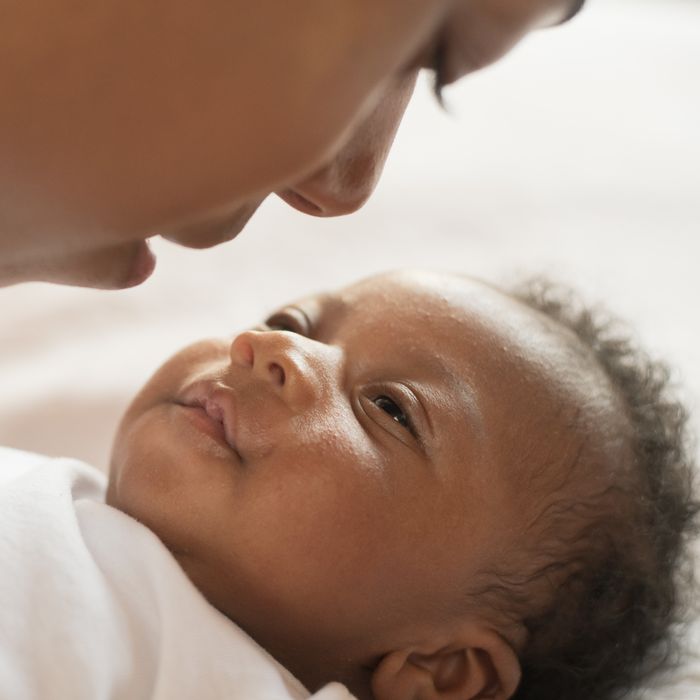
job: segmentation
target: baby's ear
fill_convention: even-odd
[[[468,640],[426,653],[413,650],[397,650],[384,656],[372,675],[372,689],[375,700],[508,700],[516,691],[521,675],[520,665],[516,654],[508,642],[496,632],[486,627],[469,630]]]

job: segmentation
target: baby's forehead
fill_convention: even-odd
[[[571,329],[492,284],[470,276],[421,270],[402,270],[369,278],[340,291],[339,295],[351,306],[359,310],[369,308],[371,302],[382,314],[415,316],[421,320],[419,327],[429,335],[437,354],[440,350],[439,339],[449,337],[456,341],[452,346],[463,360],[471,365],[470,369],[483,372],[476,380],[487,386],[487,394],[497,387],[503,392],[487,399],[499,404],[511,404],[519,392],[525,408],[533,409],[535,394],[547,397],[553,415],[577,414],[580,423],[592,431],[595,425],[618,425],[612,418],[622,413],[616,394],[607,375],[589,347],[585,346]],[[481,360],[475,367],[471,362]]]
[[[446,314],[458,319],[460,313],[466,313],[472,316],[489,315],[493,309],[516,304],[515,300],[488,284],[476,278],[446,273],[415,269],[409,269],[375,275],[322,296],[328,303],[341,303],[347,307],[360,309],[371,303],[373,311],[395,313],[398,307],[407,315],[414,313],[422,314],[426,309],[437,315]]]
[[[564,330],[506,292],[478,278],[455,274],[421,270],[403,270],[374,276],[321,297],[329,308],[342,308],[357,312],[355,320],[365,313],[393,318],[429,320],[434,324],[445,322],[445,328],[454,334],[464,334],[467,329],[509,339],[513,346],[539,350],[552,345],[552,335],[563,334]]]
[[[553,375],[565,375],[571,367],[570,344],[564,329],[505,292],[481,280],[463,275],[420,270],[403,270],[374,276],[337,290],[308,297],[297,304],[314,321],[308,325],[341,328],[348,333],[361,329],[392,330],[398,340],[416,347],[427,345],[425,349],[452,364],[458,375],[462,365],[472,363],[480,354],[487,356],[516,372],[547,369],[541,380],[553,379]]]
[[[572,330],[500,289],[479,279],[462,275],[422,270],[402,270],[374,276],[335,291],[306,298],[299,304],[310,316],[334,327],[342,327],[344,332],[370,328],[382,333],[391,330],[404,351],[411,348],[422,349],[437,362],[444,361],[460,379],[469,372],[469,380],[483,381],[500,392],[497,400],[507,402],[512,400],[517,389],[526,393],[534,388],[566,402],[575,404],[596,402],[610,406],[611,389],[608,379],[590,349],[583,346]]]

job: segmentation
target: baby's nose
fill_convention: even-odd
[[[324,383],[327,379],[327,373],[322,366],[323,359],[315,347],[316,342],[292,333],[279,331],[256,331],[250,330],[242,333],[235,337],[231,344],[230,353],[232,364],[249,368],[255,378],[266,384],[275,391],[294,412],[302,411],[308,405],[318,400],[325,390]]]

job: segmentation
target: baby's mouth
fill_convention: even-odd
[[[227,395],[221,395],[224,391],[223,387],[219,388],[209,383],[198,383],[187,390],[184,399],[174,402],[181,407],[189,419],[194,423],[196,427],[233,451],[240,460],[241,458],[235,440],[234,412],[232,402]]]

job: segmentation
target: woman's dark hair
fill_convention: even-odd
[[[621,500],[626,502],[620,513],[603,515],[579,532],[575,545],[585,541],[590,547],[571,546],[570,560],[557,567],[561,574],[546,604],[532,613],[525,581],[501,580],[493,603],[519,608],[518,616],[527,630],[527,641],[521,652],[522,680],[514,700],[603,700],[620,697],[651,673],[669,665],[676,657],[676,625],[680,622],[691,592],[692,570],[687,544],[696,531],[700,505],[693,497],[693,449],[689,441],[686,410],[672,395],[669,369],[640,350],[622,325],[602,310],[585,308],[567,288],[537,279],[519,287],[510,295],[570,331],[603,370],[626,411],[635,479],[621,489]],[[552,578],[551,566],[544,566],[535,575]]]

